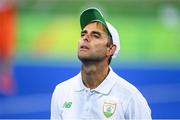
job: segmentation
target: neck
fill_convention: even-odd
[[[83,82],[85,86],[91,89],[93,89],[97,87],[106,77],[108,74],[109,70],[109,66],[106,62],[104,63],[101,62],[97,63],[91,63],[83,64],[81,68],[81,73]]]

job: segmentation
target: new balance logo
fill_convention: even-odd
[[[70,108],[72,104],[72,102],[69,102],[65,101],[63,105],[63,108]]]

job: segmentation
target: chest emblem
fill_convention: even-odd
[[[103,107],[103,113],[107,118],[112,116],[114,113],[116,109],[116,103],[112,102],[107,101],[109,102],[104,102]]]

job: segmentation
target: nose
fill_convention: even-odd
[[[90,38],[88,34],[87,34],[83,36],[82,39],[84,41],[89,42],[90,40]]]

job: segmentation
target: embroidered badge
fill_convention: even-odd
[[[69,102],[65,101],[63,105],[63,108],[70,108],[72,104],[72,102]]]
[[[116,103],[110,102],[104,102],[103,108],[103,112],[104,114],[107,118],[110,117],[114,114],[116,107]]]

